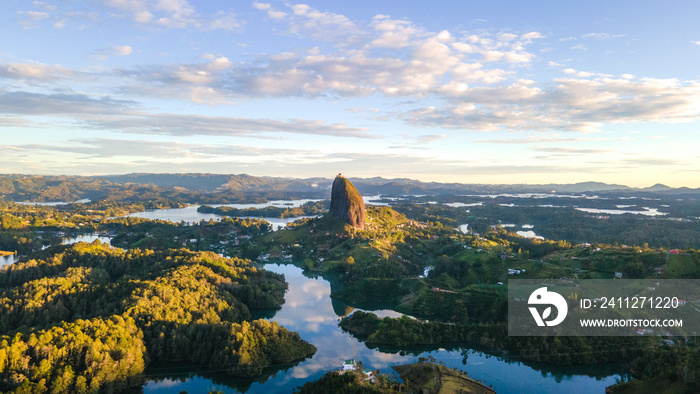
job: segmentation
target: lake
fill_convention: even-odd
[[[613,209],[605,209],[583,208],[578,208],[578,207],[574,209],[581,211],[589,213],[602,214],[611,214],[615,215],[624,214],[636,214],[648,216],[663,216],[669,214],[664,212],[659,212],[657,208],[642,207],[643,210],[635,210]],[[626,207],[633,207],[633,205],[629,205],[631,206]]]
[[[12,264],[17,261],[17,256],[14,254],[10,255],[4,256],[0,256],[0,267]]]
[[[196,212],[200,205],[194,205],[183,208],[160,209],[134,213],[130,214],[131,217],[138,217],[153,220],[166,220],[177,223],[182,221],[190,223],[199,222],[202,220],[208,221],[211,219],[215,221],[225,217],[220,215],[208,213],[204,213]],[[321,201],[319,200],[291,200],[293,201],[276,202],[278,201],[261,204],[227,204],[223,205],[219,204],[209,205],[214,207],[227,206],[235,207],[239,209],[256,208],[262,208],[276,204],[291,207],[299,206],[305,202],[312,201]],[[299,219],[313,217],[315,216],[301,216],[303,217],[282,218],[244,217],[240,218],[255,218],[264,220],[270,222],[274,231],[284,227],[289,223]]]
[[[338,327],[339,318],[355,311],[351,307],[330,298],[332,284],[323,278],[306,276],[300,268],[292,265],[266,264],[264,269],[284,274],[289,286],[282,309],[278,311],[270,318],[293,331],[298,331],[302,338],[314,344],[318,350],[314,356],[295,365],[287,365],[282,369],[270,369],[264,377],[257,380],[233,378],[204,367],[199,368],[184,364],[162,363],[149,366],[145,373],[149,379],[142,392],[151,394],[178,392],[182,390],[192,393],[208,392],[214,389],[229,393],[241,392],[258,393],[288,393],[305,382],[318,379],[328,371],[340,368],[344,360],[355,357],[357,361],[362,361],[366,369],[378,369],[387,374],[393,374],[392,365],[416,362],[418,358],[430,356],[450,367],[466,370],[470,377],[478,379],[493,387],[498,393],[516,393],[536,391],[540,393],[577,393],[604,392],[606,387],[621,379],[620,367],[603,366],[585,367],[561,367],[541,366],[534,368],[517,361],[495,357],[474,349],[386,349],[378,350],[369,348]],[[398,316],[395,312],[382,311],[381,315]]]
[[[64,237],[61,243],[64,245],[71,244],[79,242],[84,242],[91,243],[96,240],[100,240],[101,242],[109,244],[111,238],[97,234],[82,234],[78,235],[69,237]],[[19,256],[14,254],[6,256],[0,256],[0,267],[12,264],[19,261]]]

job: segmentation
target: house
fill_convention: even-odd
[[[348,359],[350,360],[345,360],[342,367],[342,371],[346,371],[350,370],[351,371],[355,369],[356,365],[355,360],[353,359]]]

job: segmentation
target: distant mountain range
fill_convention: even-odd
[[[215,203],[239,202],[254,200],[300,198],[330,198],[332,178],[312,178],[304,179],[242,175],[186,173],[163,174],[133,173],[133,174],[101,176],[70,176],[0,175],[0,199],[19,201],[74,201],[87,198],[93,201],[107,199],[122,201],[162,200]],[[425,182],[403,178],[390,179],[375,177],[371,178],[349,178],[362,195],[382,195],[391,196],[414,195],[446,195],[523,193],[556,194],[590,194],[610,196],[669,197],[677,198],[700,197],[700,189],[674,188],[659,184],[646,188],[631,188],[623,185],[589,182],[571,184],[513,185],[496,185]]]
[[[657,184],[647,188],[633,188],[623,185],[594,182],[586,182],[571,184],[550,184],[532,185],[524,184],[502,185],[425,182],[404,178],[387,179],[380,177],[371,178],[348,178],[363,195],[392,195],[478,193],[602,193],[660,193],[666,195],[700,194],[700,189],[680,188],[672,188],[662,184]],[[127,174],[96,177],[114,183],[151,184],[162,187],[180,187],[192,190],[215,192],[228,190],[239,192],[253,191],[260,192],[272,190],[279,191],[329,194],[333,178],[310,178],[304,179],[273,177],[258,177],[247,175],[188,174]]]

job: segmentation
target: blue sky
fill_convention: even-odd
[[[137,172],[199,172],[301,177],[331,177],[339,172],[355,177],[401,177],[440,182],[529,184],[598,181],[644,187],[659,183],[700,188],[700,67],[700,2],[593,1],[585,2],[529,1],[470,1],[429,3],[424,1],[278,2],[155,0],[89,0],[85,1],[5,1],[0,16],[0,173],[97,175]]]

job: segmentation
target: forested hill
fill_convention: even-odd
[[[301,179],[274,177],[259,177],[247,175],[190,173],[186,174],[143,174],[134,174],[103,176],[76,176],[0,175],[0,199],[15,201],[58,201],[71,202],[83,199],[97,200],[134,201],[165,200],[193,203],[263,202],[278,199],[300,199],[304,198],[325,199],[330,195],[332,179],[320,178]],[[654,198],[672,197],[677,198],[700,196],[700,189],[680,188],[675,189],[659,184],[643,189],[630,188],[626,186],[593,182],[569,184],[517,185],[494,185],[424,182],[408,179],[388,179],[377,177],[373,178],[348,178],[362,195],[453,195],[476,194],[528,193],[567,194],[594,193],[600,195],[632,196]]]
[[[162,187],[179,187],[195,191],[246,191],[271,191],[312,192],[329,187],[329,180],[322,178],[299,179],[272,177],[259,177],[247,175],[186,173],[180,174],[157,174],[135,173],[133,174],[102,176],[98,178],[114,183],[125,184],[125,183],[150,184]]]
[[[0,392],[43,393],[123,392],[126,388],[143,385],[143,369],[152,360],[180,360],[200,364],[238,376],[257,376],[270,365],[288,364],[312,355],[317,349],[277,323],[264,320],[252,320],[250,311],[280,309],[286,288],[283,276],[255,268],[249,260],[223,258],[213,252],[192,252],[188,250],[125,250],[112,248],[96,242],[92,244],[83,243],[49,249],[39,258],[11,265],[0,273]]]

